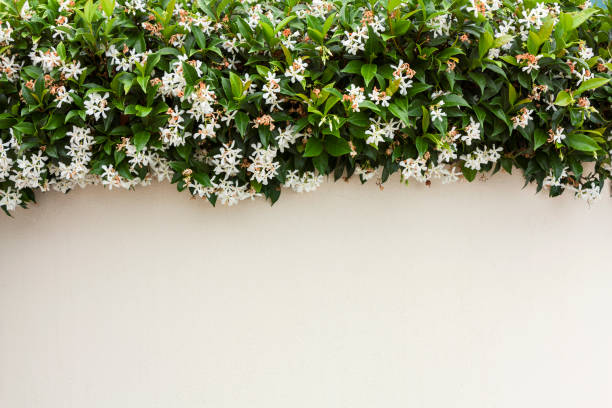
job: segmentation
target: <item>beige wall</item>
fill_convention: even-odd
[[[347,407],[603,407],[612,405],[612,274],[611,261],[612,201],[607,195],[591,207],[570,198],[548,199],[529,188],[523,190],[521,177],[495,176],[486,183],[425,187],[389,183],[381,193],[375,185],[326,184],[319,192],[301,195],[285,192],[274,208],[260,201],[216,209],[175,192],[173,185],[158,185],[133,192],[106,192],[96,187],[64,195],[52,193],[40,196],[40,206],[0,219],[0,408],[189,407],[284,408]]]

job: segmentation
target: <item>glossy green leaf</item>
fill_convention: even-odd
[[[323,151],[324,147],[323,142],[319,139],[315,137],[310,137],[307,142],[304,154],[304,157],[315,157],[320,155]]]
[[[377,71],[377,65],[373,64],[365,64],[360,67],[361,74],[365,82],[366,87],[374,77]]]

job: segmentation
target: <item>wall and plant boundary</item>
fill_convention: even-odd
[[[520,170],[526,179],[555,196],[568,190],[589,201],[598,198],[603,185],[611,176],[609,126],[612,119],[611,7],[601,8],[580,0],[551,3],[532,1],[336,1],[160,1],[2,1],[0,21],[0,207],[7,213],[34,200],[36,191],[65,191],[92,184],[124,189],[167,179],[195,196],[229,205],[261,195],[275,203],[284,187],[300,192],[315,190],[327,175],[336,179],[356,175],[364,182],[374,177],[381,183],[398,171],[406,182],[452,182],[462,178],[472,181],[478,173]]]

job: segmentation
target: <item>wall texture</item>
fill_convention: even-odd
[[[330,183],[314,194],[285,193],[273,208],[261,200],[215,210],[206,203],[175,192],[173,186],[159,185],[130,192],[92,188],[65,195],[50,193],[40,196],[40,205],[0,220],[0,408],[194,407],[281,408],[346,407],[599,407],[612,405],[612,268],[610,264],[612,201],[607,196],[590,207],[569,197],[549,200],[529,187],[523,190],[521,177],[496,176],[484,183],[426,187],[388,183],[381,193],[375,184]]]

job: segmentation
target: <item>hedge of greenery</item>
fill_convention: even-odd
[[[229,205],[260,195],[276,202],[283,186],[302,193],[316,189],[326,177],[337,179],[358,175],[363,183],[374,176],[380,184],[399,171],[403,181],[448,183],[464,178],[471,182],[479,173],[521,170],[526,180],[556,196],[567,190],[590,201],[598,197],[605,181],[611,177],[610,134],[612,95],[611,77],[612,1],[603,9],[582,0],[557,2],[532,0],[349,0],[335,1],[313,0],[198,0],[191,3],[178,0],[99,0],[0,0],[0,206],[7,212],[34,200],[35,191],[53,189],[64,192],[91,184],[128,188],[166,179],[194,196]]]

